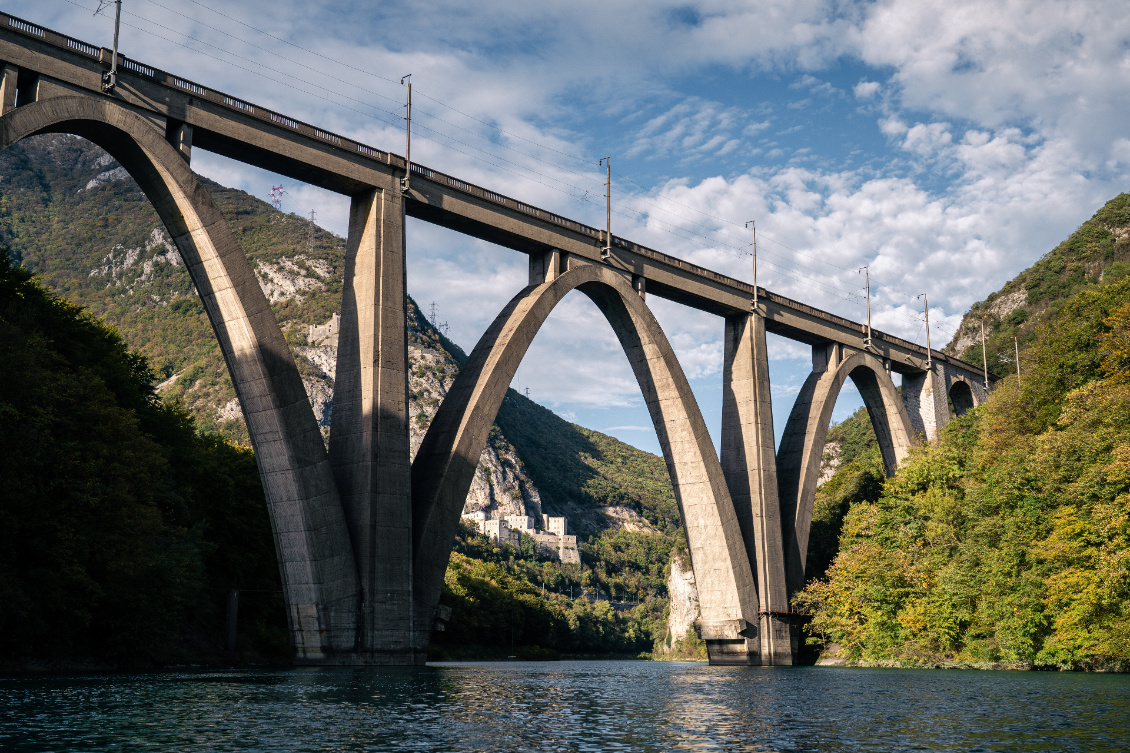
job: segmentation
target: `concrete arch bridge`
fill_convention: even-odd
[[[618,336],[642,390],[660,441],[687,534],[703,614],[696,626],[715,664],[791,664],[798,638],[790,623],[788,599],[802,584],[816,481],[832,408],[843,383],[850,378],[862,393],[891,474],[914,442],[934,436],[950,417],[950,401],[960,413],[984,399],[987,388],[978,368],[875,330],[867,342],[865,326],[761,289],[754,310],[752,286],[433,170],[127,58],[119,58],[119,84],[107,94],[100,85],[113,53],[0,13],[0,150],[34,134],[62,132],[83,136],[105,149],[133,176],[153,204],[188,267],[222,349],[249,428],[269,507],[297,662],[307,664],[418,664],[425,661],[458,518],[488,432],[521,357],[556,303],[576,289],[597,304]],[[327,452],[290,351],[240,246],[190,167],[192,148],[201,148],[346,195],[351,203],[332,428]],[[413,463],[409,456],[404,218],[413,216],[529,255],[529,281],[484,333],[435,418]],[[722,447],[715,449],[682,369],[646,302],[652,294],[718,315],[725,333]],[[765,338],[768,331],[812,345],[813,369],[788,419],[780,449],[775,452]],[[903,375],[901,399],[891,373]]]

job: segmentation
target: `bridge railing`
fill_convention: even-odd
[[[277,128],[311,138],[331,147],[392,167],[404,168],[406,163],[403,157],[314,126],[269,109],[223,93],[124,56],[120,55],[120,71],[205,100],[212,104]],[[596,240],[603,240],[603,231],[413,162],[411,169],[414,175],[485,201],[556,225]],[[0,11],[0,23],[15,32],[85,58],[108,62],[111,52]],[[752,297],[754,286],[673,256],[613,235],[610,245],[699,277],[742,291]],[[758,287],[760,297],[847,329],[863,331],[863,325]],[[871,336],[925,357],[927,348],[874,329]],[[934,358],[961,363],[977,372],[977,368],[934,351]]]

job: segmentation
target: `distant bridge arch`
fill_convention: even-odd
[[[203,303],[222,350],[248,426],[270,510],[292,638],[299,659],[318,661],[355,650],[358,586],[348,531],[322,439],[291,352],[254,274],[214,201],[159,126],[110,100],[88,96],[58,96],[22,105],[0,117],[0,151],[31,135],[63,132],[82,136],[109,152],[134,179],[149,199],[177,247]]]
[[[657,320],[624,275],[604,266],[581,263],[547,282],[528,286],[510,301],[479,341],[441,405],[421,445],[412,468],[414,552],[418,624],[435,610],[461,511],[488,433],[523,356],[554,307],[571,291],[580,290],[597,305],[617,335],[639,383],[660,441],[686,531],[701,608],[700,628],[715,663],[723,663],[730,648],[735,662],[748,663],[750,654],[760,654],[761,639],[757,635],[758,597],[744,542],[719,459],[688,382]]]
[[[984,398],[983,390],[980,385],[973,385],[964,377],[957,375],[949,378],[948,393],[949,402],[952,404],[954,413],[959,417],[980,404]]]
[[[777,470],[786,575],[790,597],[803,587],[809,536],[815,496],[832,413],[843,385],[850,377],[863,397],[882,455],[886,474],[891,477],[917,440],[909,415],[883,362],[866,352],[848,352],[837,344],[814,349],[814,369],[807,379],[797,398],[785,428],[777,455]]]

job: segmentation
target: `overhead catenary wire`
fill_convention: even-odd
[[[701,221],[694,220],[655,203],[656,200],[676,205],[724,224],[738,226],[733,222],[687,205],[671,197],[646,188],[631,178],[617,173],[619,177],[643,191],[648,200],[635,192],[626,194],[628,198],[654,207],[661,212],[708,231],[713,237],[620,202],[615,202],[617,216],[629,217],[646,225],[654,223],[658,230],[692,242],[697,238],[710,242],[712,248],[741,256],[743,247],[718,243],[718,237],[733,238],[732,234]],[[480,149],[451,135],[418,123],[419,128],[427,131],[448,148],[499,169],[576,198],[578,194],[584,195],[589,189],[538,172],[527,166]],[[809,285],[814,284],[826,293],[849,303],[864,300],[864,296],[829,282],[822,272],[797,262],[795,256],[842,270],[848,269],[833,262],[798,251],[763,232],[762,238],[793,253],[794,259],[762,248],[762,253],[772,255],[793,266],[817,275],[814,280],[795,270],[764,259],[764,264],[787,277]],[[287,77],[288,81],[281,81],[258,71],[233,63],[233,67],[278,83],[292,87],[295,80],[315,88],[325,88],[313,82],[294,78],[292,74],[239,55],[204,40],[188,35],[140,15],[131,14],[140,20],[220,52],[227,57],[239,59],[265,70]],[[194,4],[278,41],[330,62],[390,83],[396,81],[318,53],[283,38],[265,32],[194,0]],[[364,106],[368,112],[341,103],[323,94],[298,88],[301,92],[364,116],[374,118],[387,125],[396,125],[379,115],[387,114],[399,118],[399,113],[383,110],[341,92],[330,90],[330,94]],[[423,92],[417,95],[503,134],[568,158],[578,160],[583,158],[545,145],[458,110]],[[558,170],[588,179],[592,176],[543,159],[511,147],[505,147],[519,154],[550,165]],[[427,117],[488,141],[492,147],[502,146],[478,133],[424,112]],[[225,31],[192,19],[203,26],[260,50],[269,51],[261,46]],[[189,49],[188,45],[126,22],[130,28]],[[903,292],[876,281],[875,286],[887,290],[896,298],[906,296]],[[392,98],[347,82],[355,88],[385,99]],[[155,2],[151,4],[186,18],[184,14]],[[455,148],[452,143],[472,149],[474,153]],[[73,5],[85,7],[74,0],[67,0]],[[331,76],[323,71],[314,71],[322,75]],[[510,168],[497,162],[507,163]]]
[[[397,80],[386,77],[310,49],[279,36],[272,34],[220,11],[199,0],[191,0],[195,5],[274,40],[288,45],[306,53],[361,74],[395,85]],[[504,129],[496,124],[481,119],[457,109],[426,93],[417,91],[417,96],[425,98],[437,104],[507,136],[511,138],[515,138],[543,149],[569,158],[581,163],[590,163],[589,158],[557,149]],[[660,200],[668,202],[728,225],[738,227],[738,223],[728,219],[720,217],[690,206],[643,186],[629,176],[616,172],[617,177],[622,178],[650,196],[654,196]],[[150,4],[200,24],[207,28],[297,65],[303,64],[278,55],[274,52],[241,37],[238,37],[223,29],[209,25],[153,0],[149,0]],[[795,255],[845,271],[850,271],[850,267],[846,267],[799,251],[777,240],[762,230],[763,239],[787,249]],[[467,129],[421,110],[417,112],[488,141],[493,146],[498,146],[474,131]],[[397,101],[393,97],[347,82],[359,90],[392,101]],[[675,213],[653,204],[656,208],[708,229],[714,230],[705,224]],[[902,295],[906,294],[902,291],[892,288],[877,280],[874,285]],[[555,167],[583,177],[591,177],[586,174],[547,162]],[[514,149],[518,153],[536,160],[545,162],[540,157]],[[326,76],[333,75],[313,68],[316,72]],[[579,191],[585,190],[575,186],[569,186]],[[472,148],[463,142],[456,142]],[[524,169],[525,167],[512,163]]]

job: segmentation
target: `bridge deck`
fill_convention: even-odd
[[[405,159],[119,55],[119,77],[114,99],[151,119],[160,129],[184,123],[192,126],[192,146],[350,196],[404,175]],[[526,253],[558,249],[596,263],[601,263],[602,231],[418,164],[412,164],[411,197],[405,208],[410,216]],[[21,91],[34,86],[36,99],[75,93],[102,96],[101,77],[113,53],[0,12],[0,60],[20,68]],[[722,316],[750,312],[753,286],[614,235],[611,258],[603,263],[645,280],[647,295],[655,295]],[[768,331],[809,344],[837,343],[862,350],[866,326],[759,288],[759,295]],[[890,361],[892,372],[917,373],[926,369],[927,349],[873,328],[870,353]],[[933,356],[974,381],[983,379],[981,368],[933,351]]]

